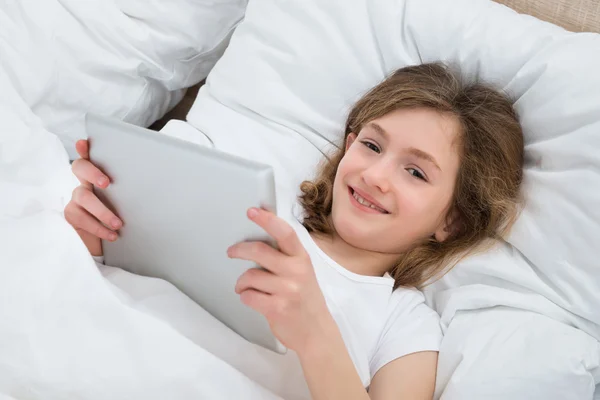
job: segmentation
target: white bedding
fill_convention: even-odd
[[[600,66],[600,59],[584,49],[600,48],[598,36],[574,36],[484,2],[388,1],[352,0],[358,8],[348,8],[343,1],[305,0],[297,13],[280,9],[281,1],[252,2],[253,12],[231,44],[235,50],[219,63],[190,116],[191,124],[210,135],[217,147],[273,164],[282,191],[291,194],[311,171],[322,150],[339,136],[340,122],[351,100],[382,77],[386,71],[414,61],[441,58],[464,62],[468,71],[479,71],[517,93],[528,133],[528,184],[551,189],[544,198],[563,199],[550,208],[534,199],[511,240],[533,261],[506,247],[463,264],[428,293],[447,329],[441,355],[437,396],[447,400],[470,398],[576,399],[590,396],[600,378],[600,316],[590,248],[577,245],[578,232],[585,233],[578,242],[591,246],[598,233],[599,214],[590,207],[600,192],[590,191],[590,197],[568,197],[579,189],[566,186],[575,172],[580,185],[598,184],[597,162],[593,156],[598,147],[598,104],[586,89],[600,89],[600,80],[589,78],[589,86],[554,83],[569,70],[585,76],[584,63]],[[75,183],[63,144],[82,134],[75,118],[90,110],[124,118],[131,112],[133,122],[146,123],[165,110],[196,66],[174,75],[177,64],[166,54],[149,59],[155,49],[147,43],[194,43],[176,23],[181,16],[164,25],[180,32],[173,37],[157,29],[131,29],[146,20],[156,28],[161,1],[147,2],[148,8],[133,9],[138,2],[119,1],[119,11],[106,6],[96,12],[108,17],[94,29],[75,30],[83,43],[102,43],[105,55],[113,57],[111,40],[150,35],[151,41],[140,40],[125,57],[100,59],[92,54],[72,72],[54,52],[74,52],[72,36],[52,42],[45,35],[53,30],[39,21],[56,21],[60,11],[62,27],[80,27],[82,18],[93,18],[73,1],[36,1],[4,2],[0,7],[0,115],[3,127],[0,136],[0,398],[58,399],[277,398],[267,387],[276,391],[277,382],[269,382],[268,365],[254,362],[264,356],[164,282],[138,277],[108,267],[99,271],[61,214]],[[231,13],[216,19],[233,28],[240,20],[239,1],[218,2]],[[572,263],[551,261],[563,242],[573,245]],[[563,230],[552,236],[552,221],[546,217],[554,209],[561,209]],[[509,24],[520,41],[519,51],[510,46],[504,28]],[[515,57],[511,61],[485,48],[478,39]],[[218,31],[210,48],[219,48],[230,30]],[[30,47],[16,48],[10,38],[28,36]],[[115,35],[109,13],[128,28]],[[177,1],[182,9],[198,3],[210,9],[215,2]],[[271,50],[255,37],[276,37]],[[576,133],[587,145],[580,150],[572,145]],[[260,17],[273,21],[273,12],[278,13],[277,23],[260,25]],[[572,204],[592,211],[585,220]],[[194,138],[188,125],[175,133]],[[60,128],[62,142],[47,130]],[[121,73],[106,79],[111,66]],[[535,172],[535,160],[548,171]],[[473,18],[471,25],[457,22],[462,18]],[[157,90],[145,97],[147,84]],[[136,22],[122,18],[124,9]],[[278,84],[285,75],[290,86]],[[63,47],[48,47],[48,43],[62,43]],[[464,39],[458,46],[452,34]],[[549,247],[540,251],[542,238]],[[385,24],[390,18],[403,24]],[[445,21],[432,25],[432,17]],[[485,27],[488,36],[476,33]]]
[[[238,337],[187,299],[166,282],[136,277],[120,270],[104,269],[104,278],[76,234],[63,218],[61,212],[70,190],[76,183],[71,175],[67,155],[58,138],[43,129],[40,122],[11,88],[11,82],[0,70],[0,86],[3,91],[0,110],[5,130],[1,143],[0,188],[1,197],[0,240],[0,394],[9,398],[48,399],[107,399],[224,398],[276,399],[272,394],[207,350],[218,350],[223,354],[240,349],[231,346]],[[162,313],[169,315],[171,324],[180,321],[179,332],[157,317]],[[238,352],[229,357],[243,359]]]
[[[64,145],[64,130],[61,139],[47,130],[50,127],[68,127],[89,110],[124,118],[128,111],[122,107],[135,107],[141,101],[143,112],[129,111],[136,122],[147,122],[163,112],[172,98],[171,90],[202,76],[190,77],[214,63],[213,53],[207,59],[200,57],[188,68],[180,68],[175,75],[179,58],[159,53],[163,50],[156,46],[164,40],[164,49],[180,49],[185,59],[203,53],[183,48],[198,39],[178,37],[173,31],[156,33],[141,23],[147,12],[162,2],[145,2],[135,20],[126,20],[109,2],[25,1],[0,3],[0,399],[276,399],[277,397],[207,350],[218,350],[225,354],[240,349],[229,344],[241,339],[194,304],[191,314],[189,301],[166,282],[136,277],[108,267],[100,272],[61,212],[77,182],[72,175]],[[220,46],[223,27],[232,27],[239,21],[244,1],[221,2],[180,1],[172,6],[190,14],[189,24],[196,24],[193,6],[209,8],[217,40],[212,44]],[[131,24],[139,24],[137,33],[155,37],[146,44],[146,54],[129,41],[125,33],[133,34]],[[156,316],[166,312],[181,333]],[[129,26],[130,31],[113,32],[119,20]],[[114,46],[116,41],[131,52],[120,52]],[[121,55],[129,67],[122,69],[117,61]],[[156,92],[143,91],[146,84],[155,85]],[[84,134],[77,128],[69,131],[78,138]],[[89,29],[89,24],[97,23],[95,29]],[[186,31],[181,23],[175,28]],[[230,358],[244,359],[233,353]]]
[[[34,113],[41,118],[44,126],[60,137],[71,156],[75,156],[74,141],[81,136],[83,125],[83,114],[88,111],[111,116],[139,125],[147,126],[159,118],[182,97],[182,90],[204,79],[224,50],[232,32],[243,17],[247,0],[110,0],[19,0],[0,2],[0,67],[12,83],[13,88]]]

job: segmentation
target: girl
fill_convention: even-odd
[[[365,95],[352,109],[346,122],[344,146],[322,165],[314,181],[302,183],[299,201],[302,209],[301,223],[290,214],[285,220],[261,209],[248,209],[248,216],[278,242],[279,251],[261,242],[238,243],[229,248],[228,256],[253,261],[265,269],[250,269],[240,277],[235,290],[243,302],[264,315],[278,338],[292,353],[272,358],[274,364],[292,357],[314,399],[431,399],[434,391],[437,357],[441,336],[437,314],[424,305],[422,294],[415,289],[438,277],[467,253],[504,234],[516,216],[523,161],[523,139],[520,124],[508,98],[482,83],[464,84],[439,63],[401,68]],[[73,163],[73,171],[82,183],[65,209],[66,218],[80,235],[93,256],[102,255],[100,239],[115,240],[122,223],[92,192],[93,185],[106,189],[110,179],[88,160],[88,143],[80,140],[76,146],[81,157]],[[290,397],[303,397],[302,389],[291,384],[294,379],[293,369],[280,367],[281,381],[293,388],[278,391]]]

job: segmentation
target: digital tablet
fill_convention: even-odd
[[[237,279],[245,270],[256,266],[251,262],[228,258],[226,251],[229,246],[244,240],[259,240],[274,244],[269,236],[246,217],[249,207],[259,207],[275,212],[276,202],[273,170],[270,166],[248,160],[119,121],[89,114],[86,118],[86,128],[90,145],[90,159],[112,179],[108,189],[95,189],[97,196],[123,220],[124,225],[116,242],[103,241],[104,263],[141,275],[167,280],[227,326],[249,341],[279,353],[286,350],[273,335],[265,318],[257,312],[244,305],[234,290]]]

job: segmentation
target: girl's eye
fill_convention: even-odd
[[[380,153],[381,151],[377,145],[376,145],[371,142],[366,141],[362,141],[364,142],[360,142],[368,148],[377,153]]]
[[[413,176],[424,181],[428,181],[427,180],[423,173],[418,170],[414,168],[408,168],[407,171]]]

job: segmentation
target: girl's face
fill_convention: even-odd
[[[336,233],[346,242],[352,246],[370,251],[391,254],[400,254],[433,235],[439,241],[445,240],[450,232],[446,219],[453,193],[460,162],[458,143],[459,122],[455,117],[441,114],[433,110],[422,108],[398,110],[367,123],[358,134],[352,133],[347,137],[346,152],[338,168],[334,183],[332,217]]]

